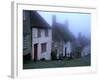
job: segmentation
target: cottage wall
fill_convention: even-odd
[[[37,59],[39,60],[43,58],[47,59],[45,60],[50,60],[51,58],[51,41],[52,40],[51,37],[52,39],[51,34],[52,36],[51,32],[52,34],[51,29],[48,29],[48,34],[47,38],[45,35],[45,31],[44,30],[46,29],[41,29],[41,37],[36,36],[38,35],[38,29],[37,28],[33,28],[32,31],[32,59],[34,59],[34,44],[38,44],[38,48]],[[41,50],[41,45],[42,43],[46,43],[47,44],[47,48],[46,52],[42,53]]]

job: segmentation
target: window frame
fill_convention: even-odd
[[[49,29],[45,29],[45,37],[48,37],[49,35]]]
[[[40,38],[41,36],[41,29],[39,28],[37,28],[37,37]]]
[[[47,43],[41,43],[41,53],[47,52]]]

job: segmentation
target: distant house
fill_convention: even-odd
[[[52,35],[52,31],[50,25],[39,15],[36,11],[26,11],[26,14],[28,12],[28,14],[26,16],[31,19],[27,20],[29,21],[29,27],[27,28],[26,29],[27,32],[28,28],[29,28],[29,32],[32,34],[29,34],[30,38],[31,39],[27,40],[26,41],[28,45],[31,44],[31,50],[30,51],[31,55],[31,59],[34,60],[38,60],[43,59],[50,60],[51,58],[51,45]],[[27,55],[29,53],[28,51]],[[25,42],[24,45],[25,47]],[[24,54],[26,54],[25,52]]]
[[[59,59],[60,55],[63,56],[70,56],[70,55],[72,51],[72,49],[71,46],[72,48],[71,43],[72,38],[74,38],[71,32],[69,31],[68,27],[68,23],[66,20],[65,24],[58,23],[56,20],[56,16],[54,15],[53,14],[52,23],[52,44],[53,42],[52,46],[52,50],[55,50],[57,54],[57,59]]]
[[[81,52],[82,46],[79,40],[79,39],[76,38],[73,42],[72,47],[73,47],[73,51],[72,55],[74,58],[78,58],[81,57]]]
[[[83,57],[86,56],[90,54],[90,46],[88,45],[84,47],[81,53],[82,58]]]

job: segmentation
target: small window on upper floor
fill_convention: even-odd
[[[38,37],[41,37],[41,29],[38,29]]]
[[[48,37],[48,29],[45,29],[45,36]]]

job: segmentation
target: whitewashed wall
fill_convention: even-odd
[[[38,53],[37,57],[39,61],[41,58],[45,58],[46,60],[50,60],[51,58],[51,45],[52,35],[51,31],[53,31],[49,29],[48,32],[48,37],[45,37],[45,32],[43,28],[41,31],[41,37],[38,38],[37,33],[38,33],[38,29],[37,28],[33,28],[32,31],[32,59],[34,59],[34,44],[38,43],[38,51],[37,55]],[[41,43],[47,43],[47,51],[43,53],[41,53]]]

